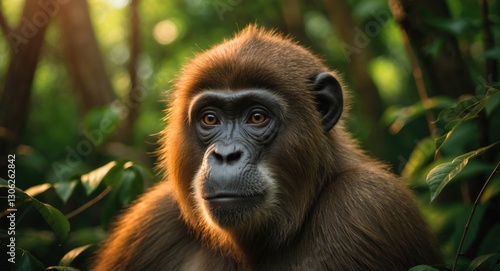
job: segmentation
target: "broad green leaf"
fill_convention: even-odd
[[[128,167],[123,173],[119,190],[119,199],[122,206],[128,205],[132,200],[136,198],[138,194],[142,193],[143,189],[142,175],[134,169]]]
[[[120,184],[121,179],[124,171],[127,166],[128,168],[128,163],[133,163],[129,161],[115,161],[117,162],[115,166],[111,168],[104,178],[103,180],[105,184],[112,187],[112,188],[116,188],[121,185]]]
[[[74,181],[67,181],[59,182],[55,184],[54,185],[55,190],[60,199],[65,203],[66,203],[69,198],[72,194],[78,182],[77,180],[72,180]]]
[[[403,170],[401,174],[403,178],[410,178],[425,166],[426,162],[430,160],[434,156],[435,148],[435,143],[433,139],[428,137],[418,141],[417,145],[411,154],[408,161]]]
[[[465,122],[455,128],[453,132],[450,134],[445,143],[439,146],[439,151],[435,152],[436,156],[435,159],[439,159],[437,155],[442,154],[446,154],[446,156],[444,157],[453,158],[462,154],[469,151],[470,149],[471,142],[475,142],[477,139],[477,124],[474,122]]]
[[[32,197],[33,197],[40,194],[44,192],[52,187],[52,185],[48,183],[44,183],[44,184],[37,185],[29,188],[24,191],[27,194]]]
[[[42,271],[45,269],[44,265],[29,252],[23,249],[16,247],[16,258],[15,269],[12,270],[17,270]]]
[[[16,197],[23,202],[31,202],[35,208],[42,216],[56,236],[61,243],[67,238],[70,228],[69,222],[61,212],[52,206],[48,204],[42,202],[33,197],[30,196],[23,191],[16,188]]]
[[[107,164],[88,173],[81,176],[81,181],[86,191],[87,195],[90,195],[100,184],[103,179],[110,170],[116,165],[116,161],[112,161]]]
[[[477,257],[471,262],[466,271],[483,270],[491,270],[492,267],[496,262],[500,255],[499,253],[492,253],[494,254],[481,255]]]
[[[481,148],[456,157],[453,161],[444,163],[436,167],[430,171],[427,177],[426,181],[428,185],[431,192],[431,201],[435,200],[440,193],[447,184],[465,167],[470,159],[479,155],[489,149],[497,143]]]
[[[419,265],[414,267],[413,267],[408,270],[409,271],[438,271],[440,270],[427,265]]]
[[[73,249],[64,255],[62,259],[60,260],[59,265],[62,266],[67,266],[65,267],[71,266],[72,263],[80,254],[88,249],[94,245],[89,244],[89,245],[82,246],[77,248]]]
[[[62,242],[67,238],[70,228],[70,223],[61,212],[49,204],[43,203],[37,200],[33,201],[34,206],[43,217],[50,227],[55,234],[59,241]]]

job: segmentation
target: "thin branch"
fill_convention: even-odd
[[[412,67],[412,71],[415,82],[419,96],[424,108],[428,105],[429,99],[426,88],[423,73],[418,60],[408,36],[405,30],[401,29],[404,44],[407,49],[407,51]],[[432,137],[437,137],[437,131],[434,114],[430,110],[426,110],[425,117],[426,115],[426,121],[428,126],[429,132]]]
[[[455,271],[457,265],[458,259],[461,254],[460,252],[462,248],[464,241],[474,214],[477,206],[482,195],[485,189],[494,175],[500,172],[500,162],[499,162],[491,173],[490,175],[484,184],[475,201],[464,229],[464,231],[458,247],[457,252],[455,256],[454,262],[452,270]]]
[[[107,186],[105,190],[104,190],[98,195],[94,198],[75,210],[65,215],[66,219],[70,219],[75,216],[87,209],[96,203],[103,198],[112,190],[111,186]]]

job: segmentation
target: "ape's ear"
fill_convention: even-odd
[[[317,75],[314,80],[314,85],[315,97],[318,111],[321,113],[321,120],[323,128],[326,132],[333,128],[339,119],[343,110],[343,97],[341,85],[338,81],[334,76],[327,72],[324,72]]]

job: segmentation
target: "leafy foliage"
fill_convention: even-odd
[[[131,203],[139,194],[143,192],[143,177],[147,169],[140,165],[129,161],[120,160],[116,160],[85,174],[71,181],[65,181],[53,184],[46,183],[32,187],[24,191],[15,187],[17,204],[15,209],[19,209],[21,213],[27,214],[30,209],[25,209],[27,204],[32,205],[45,220],[54,234],[61,243],[66,241],[70,228],[70,224],[68,219],[90,207],[95,201],[101,199],[100,195],[105,195],[110,191],[112,195],[105,203],[107,211],[103,213],[105,221],[108,222],[117,210]],[[62,202],[66,203],[75,192],[80,185],[88,197],[101,188],[105,186],[109,188],[103,190],[98,196],[91,200],[74,212],[64,215],[57,209],[52,206],[37,199],[34,197],[48,192],[53,189]],[[17,248],[16,270],[44,270],[43,264],[27,251],[19,247]],[[69,251],[60,261],[59,265],[50,267],[49,269],[58,270],[78,270],[70,266],[76,258],[93,246],[88,244]],[[5,189],[10,189],[6,180],[0,179],[0,188]]]
[[[496,135],[483,147],[477,142],[469,142],[479,138],[460,137],[454,143],[460,141],[467,144],[454,144],[455,148],[450,148],[448,140],[464,126],[482,121],[488,122],[487,127],[495,127],[496,115],[500,110],[500,106],[497,101],[500,96],[498,90],[489,88],[484,94],[479,94],[458,102],[453,106],[443,109],[440,113],[436,123],[442,123],[444,135],[438,136],[434,139],[427,137],[418,142],[406,165],[402,171],[402,175],[408,179],[410,183],[419,186],[428,185],[430,200],[445,213],[458,206],[457,197],[453,195],[457,188],[465,188],[467,192],[474,186],[478,186],[480,193],[473,195],[464,195],[466,201],[473,201],[473,205],[462,206],[460,211],[455,213],[448,213],[448,223],[444,223],[440,232],[448,237],[443,241],[450,242],[445,247],[449,263],[453,261],[453,269],[445,268],[440,270],[497,270],[500,266],[499,258],[500,248],[498,241],[500,222],[494,219],[492,227],[488,218],[499,214],[489,214],[490,206],[498,201],[500,177],[496,174],[500,173],[500,156],[498,152],[498,145],[500,138]],[[417,266],[410,270],[438,270],[429,266]],[[465,153],[461,146],[480,146]],[[426,175],[426,183],[419,181],[422,175]],[[404,124],[417,118],[409,116]],[[455,228],[452,234],[447,230],[450,226]],[[476,255],[471,259],[461,255],[465,252],[468,257]],[[454,225],[450,225],[449,221],[455,220]],[[483,158],[482,162],[478,162],[478,157]],[[486,154],[489,160],[484,161]],[[413,111],[418,115],[422,112]]]

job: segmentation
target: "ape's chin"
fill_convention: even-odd
[[[250,220],[255,222],[255,218],[265,202],[265,195],[257,195],[253,196],[247,196],[243,197],[233,196],[221,196],[205,199],[205,205],[213,221],[219,225],[220,227],[230,229],[230,228],[247,227]]]

